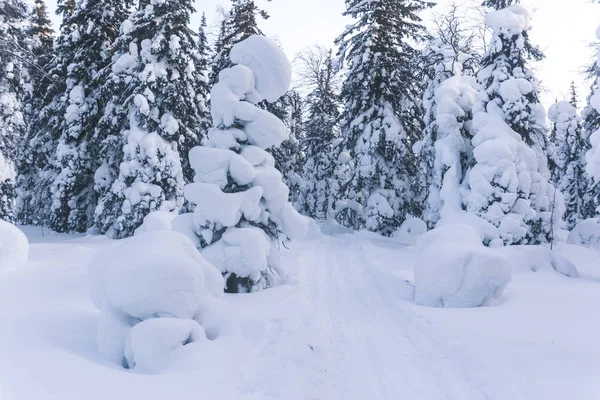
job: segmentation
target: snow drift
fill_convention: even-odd
[[[488,305],[500,296],[511,279],[511,264],[509,260],[493,249],[486,248],[482,244],[482,238],[474,229],[466,225],[447,225],[425,233],[419,240],[417,244],[417,257],[414,270],[415,288],[415,302],[420,305],[436,307],[476,307]]]
[[[19,268],[23,266],[27,263],[29,251],[29,243],[27,238],[23,232],[15,226],[8,222],[0,220],[0,271],[5,270],[9,270]]]

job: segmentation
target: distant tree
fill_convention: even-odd
[[[569,95],[569,102],[576,110],[578,106],[577,94],[577,91],[574,79],[570,84]]]
[[[553,134],[551,138],[552,157],[555,168],[553,172],[553,180],[565,198],[565,220],[567,229],[572,230],[577,223],[584,219],[587,198],[586,193],[589,186],[588,178],[585,172],[585,154],[589,149],[589,145],[582,134],[581,118],[577,114],[577,109],[569,102],[564,101],[556,103],[550,107],[548,114],[549,119],[554,125]]]
[[[17,144],[25,134],[26,127],[24,117],[24,102],[28,80],[26,61],[28,57],[26,39],[24,28],[28,17],[26,4],[19,0],[0,0],[0,116],[0,178],[0,220],[14,221]]]
[[[301,80],[305,88],[310,91],[307,100],[307,121],[305,127],[305,134],[302,141],[302,146],[306,160],[303,165],[302,177],[303,181],[302,194],[296,207],[303,213],[313,218],[323,220],[334,216],[335,202],[335,196],[339,188],[339,183],[336,178],[335,173],[336,162],[339,155],[339,128],[340,102],[338,90],[339,84],[339,75],[332,56],[332,51],[321,47],[315,47],[299,55]]]

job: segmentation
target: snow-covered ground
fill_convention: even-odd
[[[112,242],[108,238],[41,233],[40,228],[23,228],[31,243],[29,260],[25,268],[0,272],[0,400],[82,399],[274,399],[278,400],[475,399],[600,399],[600,252],[563,244],[558,251],[578,267],[581,278],[568,278],[548,268],[533,272],[523,268],[513,269],[513,279],[496,306],[464,309],[444,309],[415,306],[413,300],[413,265],[417,251],[394,240],[366,233],[325,235],[312,231],[305,240],[294,243],[283,255],[284,266],[289,272],[289,284],[253,294],[229,295],[214,301],[204,319],[204,328],[217,339],[188,345],[176,352],[167,369],[160,374],[146,375],[126,370],[101,358],[96,347],[96,325],[100,314],[91,302],[87,281],[87,266],[93,255]]]

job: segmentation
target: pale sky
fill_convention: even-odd
[[[591,4],[591,0],[522,0],[522,5],[532,11],[533,19],[533,27],[530,33],[531,40],[543,49],[547,57],[543,62],[536,66],[540,80],[546,91],[543,97],[544,105],[549,106],[557,97],[560,101],[567,96],[570,82],[574,78],[579,86],[580,107],[582,105],[589,89],[588,84],[583,82],[582,68],[589,63],[592,54],[588,44],[595,40],[596,29],[600,22],[600,5]],[[305,47],[317,44],[330,47],[349,21],[341,16],[345,6],[344,0],[273,0],[269,2],[265,0],[256,0],[258,5],[268,11],[271,16],[269,20],[259,22],[266,35],[278,38],[285,51],[291,59]],[[230,0],[196,0],[196,7],[200,13],[205,10],[209,25],[216,23],[218,5],[229,8]],[[451,0],[439,0],[433,11],[442,11],[445,5],[449,4]],[[480,3],[480,0],[457,0],[457,4]],[[199,14],[193,17],[194,28],[199,25]],[[433,12],[429,11],[422,16],[426,21],[431,18]],[[55,18],[55,30],[59,22]],[[53,13],[53,4],[49,4]]]

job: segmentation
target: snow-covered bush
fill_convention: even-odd
[[[567,241],[568,244],[580,245],[586,247],[600,249],[600,218],[591,218],[582,221],[574,227],[574,229],[569,233]]]
[[[273,157],[264,149],[280,144],[287,136],[286,126],[277,117],[255,105],[262,100],[273,102],[286,93],[291,81],[290,64],[280,48],[264,36],[252,36],[232,47],[230,57],[235,66],[221,71],[218,82],[211,91],[211,111],[214,123],[205,146],[192,149],[189,155],[191,167],[196,171],[195,181],[184,188],[185,198],[195,206],[192,222],[194,231],[198,236],[203,255],[219,269],[227,279],[227,292],[243,292],[268,287],[274,283],[273,279],[280,274],[278,241],[285,238],[294,239],[304,237],[309,223],[288,202],[289,189],[282,181],[282,174],[275,169]],[[175,229],[181,228],[189,235],[189,219],[176,219]]]
[[[417,258],[414,271],[415,285],[415,300],[417,304],[435,307],[475,307],[488,305],[500,296],[511,279],[511,263],[507,258],[499,254],[497,250],[484,247],[480,235],[471,227],[464,225],[447,225],[428,232],[419,239],[417,246]]]
[[[15,269],[24,266],[28,260],[29,248],[29,243],[27,238],[23,232],[15,226],[8,222],[0,220],[0,271]]]
[[[137,347],[131,342],[131,328],[140,322],[156,318],[176,318],[184,320],[193,320],[202,310],[203,302],[208,298],[222,292],[224,282],[218,270],[204,259],[190,240],[180,233],[171,231],[150,231],[119,242],[96,256],[92,261],[88,273],[92,300],[101,313],[97,335],[97,342],[100,353],[110,360],[128,367],[134,367],[129,362],[125,352],[127,347],[133,345],[134,354]],[[161,329],[162,323],[155,323]],[[140,332],[148,332],[149,327]],[[138,336],[139,341],[145,341]]]

